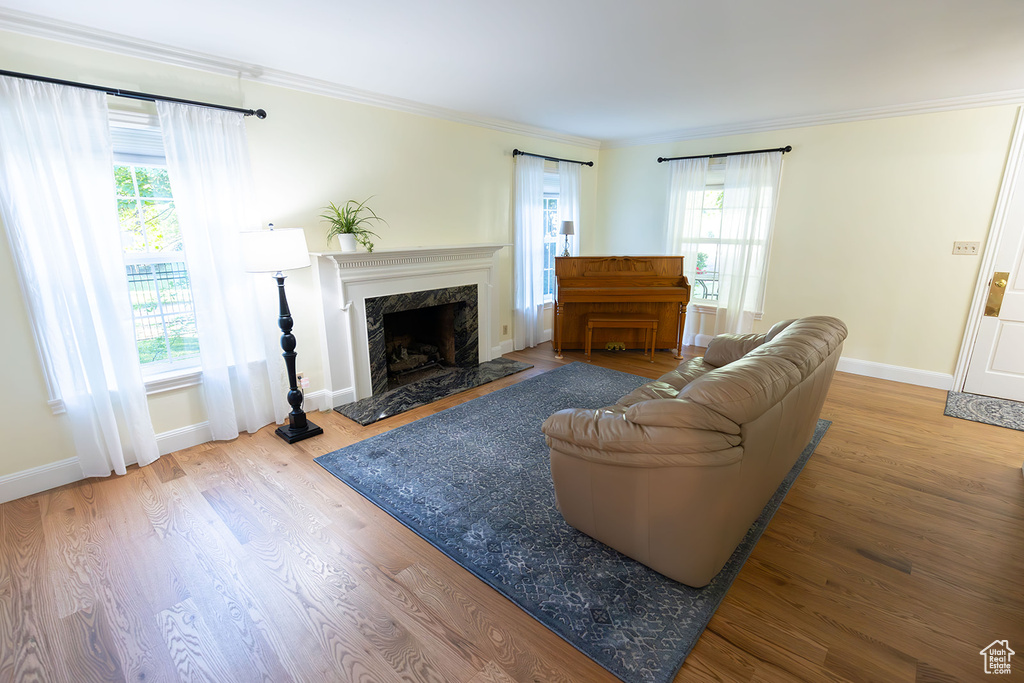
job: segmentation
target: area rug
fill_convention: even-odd
[[[1024,403],[949,390],[944,415],[1016,430],[1024,431]]]
[[[674,582],[568,526],[556,508],[548,452],[540,426],[551,413],[569,407],[597,408],[612,403],[648,379],[581,363],[572,363],[315,459],[323,467],[522,608],[527,613],[625,682],[670,682],[697,641],[785,495],[830,423],[819,421],[814,438],[719,575],[707,587],[696,589]]]

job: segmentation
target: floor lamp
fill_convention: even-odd
[[[280,309],[278,322],[282,333],[281,344],[288,374],[289,388],[287,399],[292,408],[286,424],[278,427],[275,433],[290,444],[323,433],[323,429],[308,420],[302,408],[303,394],[297,385],[295,365],[296,353],[296,338],[291,332],[293,323],[286,297],[283,271],[310,267],[310,260],[304,232],[301,228],[276,229],[272,227],[267,230],[242,233],[242,248],[247,272],[270,272],[277,281]]]

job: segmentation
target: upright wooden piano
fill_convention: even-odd
[[[585,324],[584,315],[594,312],[606,313],[617,312],[642,313],[657,316],[659,320],[655,348],[675,348],[676,358],[682,358],[682,334],[686,307],[690,294],[690,286],[683,274],[683,256],[651,256],[645,257],[555,257],[556,297],[554,329],[556,357],[562,358],[562,348],[584,349]],[[643,348],[645,332],[629,329],[599,329],[594,331],[594,346],[600,348],[608,341],[622,341],[629,348]]]

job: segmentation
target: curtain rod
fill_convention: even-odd
[[[779,148],[755,150],[723,153],[667,158],[660,157],[657,159],[658,163],[676,160],[683,160],[705,158],[720,158],[739,155],[744,155],[761,153],[776,152],[786,153],[792,151],[792,146],[787,145],[786,147]]]
[[[77,82],[21,73],[4,70],[0,70],[0,76],[8,76],[23,79],[68,86],[104,92],[109,95],[131,99],[147,101],[165,101],[236,112],[241,113],[246,116],[255,116],[259,119],[266,119],[267,113],[262,109],[252,110],[222,105],[163,96]]]
[[[513,157],[520,155],[523,155],[536,157],[551,161],[560,162],[576,163],[581,165],[593,167],[594,163],[593,161],[589,161],[585,162],[559,158],[525,152],[518,149],[513,149]]]

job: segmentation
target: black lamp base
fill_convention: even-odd
[[[323,429],[307,419],[305,428],[299,429],[293,429],[290,424],[281,425],[274,431],[277,435],[288,443],[291,444],[323,433]]]

